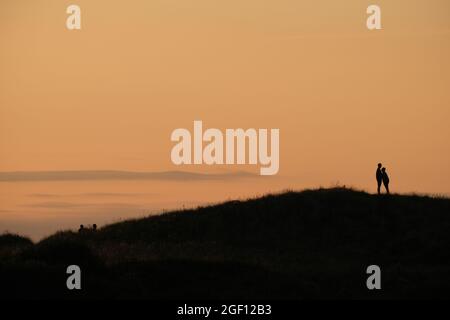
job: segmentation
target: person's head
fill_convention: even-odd
[[[382,164],[380,163],[378,163],[378,168],[381,168],[382,166]]]
[[[386,170],[385,166],[384,168],[383,166],[382,171],[385,172]]]
[[[84,227],[82,223],[80,226],[80,229],[83,229]]]
[[[93,230],[96,230],[97,229],[97,225],[95,224],[93,224]]]

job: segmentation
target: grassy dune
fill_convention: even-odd
[[[108,225],[95,232],[80,234],[69,231],[59,232],[35,244],[25,238],[12,235],[0,235],[0,273],[1,295],[5,297],[50,298],[143,298],[164,299],[265,298],[288,299],[321,298],[450,298],[450,199],[402,195],[378,196],[343,188],[335,188],[283,193],[245,201],[234,201],[212,206],[180,211]],[[82,272],[82,291],[66,290],[66,267],[72,264],[80,265]],[[382,291],[369,291],[366,287],[366,267],[373,264],[380,265],[382,273]]]

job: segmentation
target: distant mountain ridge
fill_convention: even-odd
[[[227,173],[199,173],[183,171],[142,172],[113,170],[64,170],[62,171],[24,171],[0,172],[0,181],[7,182],[32,181],[66,181],[89,180],[189,180],[219,180],[235,178],[248,178],[256,175],[248,172],[239,171]]]

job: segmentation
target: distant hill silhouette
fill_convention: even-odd
[[[379,196],[343,188],[334,188],[283,193],[245,201],[232,201],[217,205],[190,210],[184,210],[113,224],[82,235],[70,231],[60,232],[35,244],[19,236],[5,235],[0,237],[0,280],[3,295],[11,297],[46,298],[144,298],[163,299],[266,298],[289,299],[316,298],[413,298],[450,297],[450,199],[401,195]],[[80,265],[82,272],[82,291],[68,291],[65,287],[66,276],[65,269],[70,263]],[[382,291],[369,291],[366,287],[366,267],[372,264],[380,265],[382,273]]]

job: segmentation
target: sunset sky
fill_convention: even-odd
[[[280,128],[280,171],[275,178],[254,177],[244,183],[238,174],[235,183],[228,181],[219,185],[209,194],[206,187],[200,194],[184,194],[187,202],[218,201],[239,195],[248,196],[290,188],[309,188],[342,184],[375,192],[374,176],[377,162],[382,162],[390,173],[392,192],[413,192],[450,195],[450,2],[446,0],[346,1],[324,0],[280,0],[276,1],[244,0],[211,1],[205,0],[54,1],[50,0],[2,0],[0,4],[0,171],[114,170],[155,172],[176,170],[226,174],[241,171],[257,173],[260,166],[174,166],[170,159],[171,148],[170,133],[177,128],[192,128],[193,120],[202,120],[205,128]],[[55,182],[41,181],[38,187],[7,181],[0,183],[0,200],[27,193],[54,194]],[[366,27],[366,7],[377,3],[382,9],[382,30],[369,31]],[[66,30],[66,7],[74,3],[81,7],[82,30]],[[13,207],[0,202],[0,225],[14,222],[17,207],[30,204],[17,200]],[[126,192],[130,186],[117,187],[108,181],[89,188],[97,192],[116,187],[118,192]],[[186,190],[186,181],[166,188],[177,198],[179,190]],[[176,200],[167,196],[168,206],[176,206]],[[194,190],[196,184],[205,182],[190,181]]]

